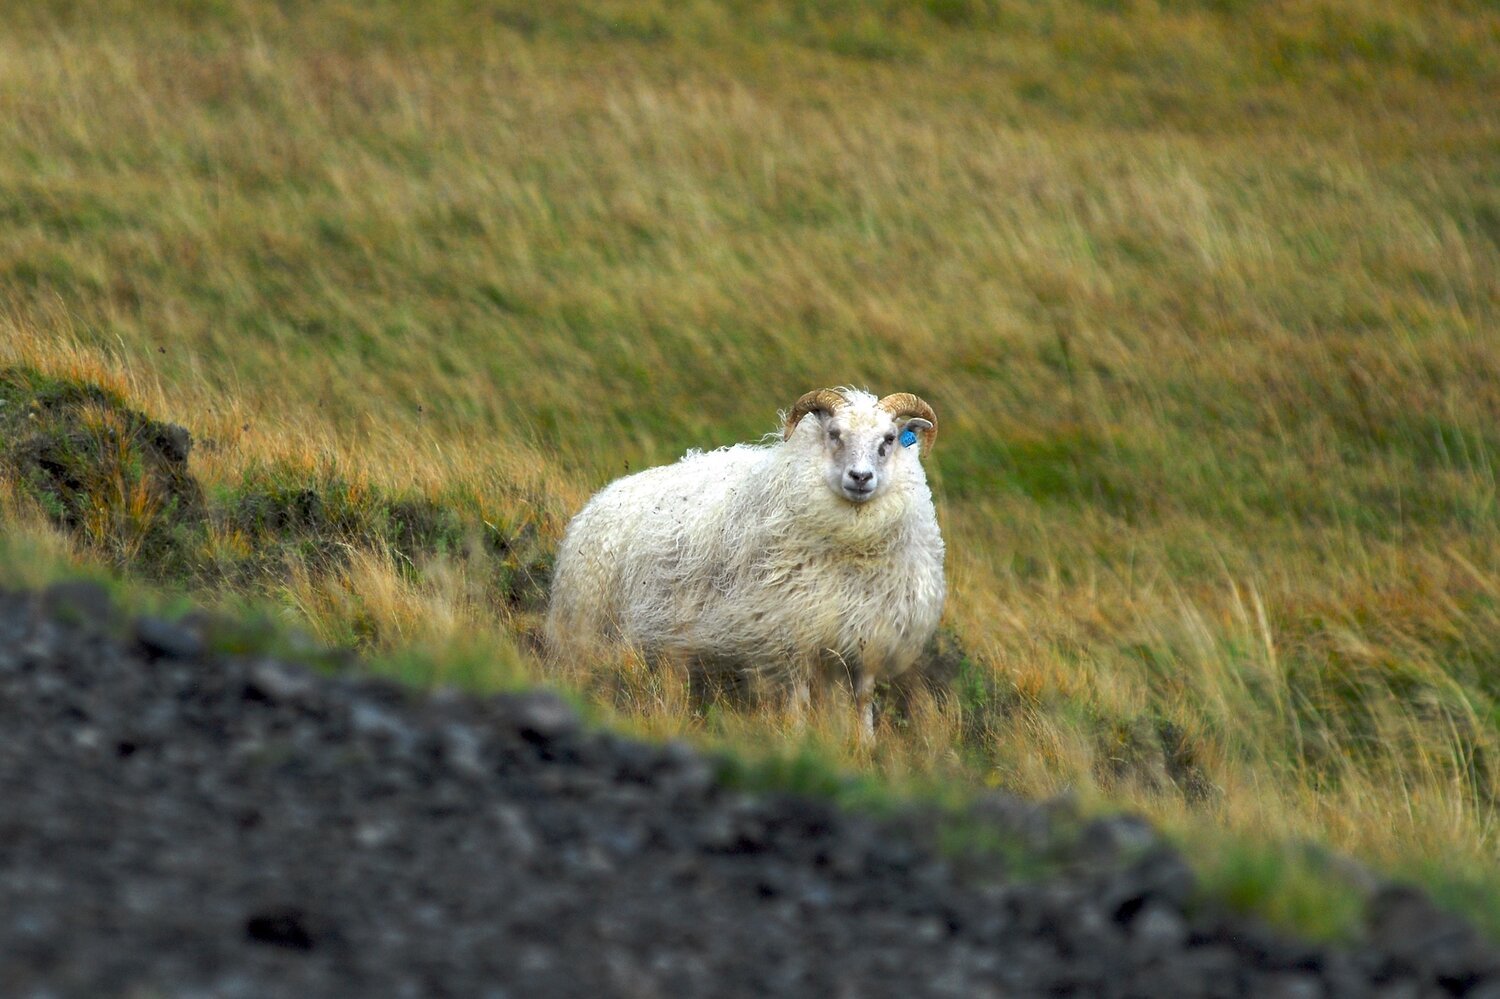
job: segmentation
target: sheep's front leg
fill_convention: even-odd
[[[792,680],[787,702],[788,713],[794,730],[800,731],[805,728],[810,709],[811,697],[810,677],[804,675],[800,675]]]
[[[872,671],[861,669],[855,681],[855,705],[859,729],[859,741],[862,746],[873,747],[875,740],[873,717],[873,691],[875,679]]]

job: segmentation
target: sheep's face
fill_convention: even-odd
[[[888,413],[873,406],[847,406],[819,420],[825,460],[823,474],[828,487],[843,499],[854,504],[864,504],[881,496],[907,465],[919,468],[915,444],[903,442],[904,432],[930,426],[926,421],[910,419],[898,422]],[[913,434],[905,433],[907,442],[913,441]]]

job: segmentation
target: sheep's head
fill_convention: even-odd
[[[930,452],[936,439],[936,416],[930,405],[911,393],[897,393],[878,399],[864,392],[847,389],[820,389],[801,396],[788,414],[783,434],[787,441],[810,414],[816,419],[806,422],[821,435],[821,452],[825,460],[823,476],[830,489],[849,503],[862,504],[878,497],[902,470],[919,469],[918,452]]]

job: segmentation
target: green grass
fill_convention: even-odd
[[[1221,905],[1239,912],[1256,914],[1274,927],[1294,930],[1310,939],[1346,943],[1357,941],[1365,924],[1366,901],[1362,889],[1315,850],[1299,849],[1296,845],[1245,840],[1227,843],[1221,840],[1210,844],[1199,843],[1189,847],[1189,856],[1200,879],[1197,892],[1200,905]],[[1494,906],[1487,902],[1468,906],[1470,913],[1485,914],[1492,922],[1495,912]]]
[[[604,481],[696,448],[756,438],[806,388],[848,383],[921,394],[938,409],[942,440],[928,465],[948,541],[957,697],[892,698],[880,752],[861,755],[831,715],[818,745],[857,772],[1050,794],[1072,787],[1213,841],[1321,842],[1433,885],[1491,926],[1500,774],[1500,510],[1497,506],[1500,392],[1499,14],[1476,2],[1058,2],[663,3],[278,5],[247,2],[0,7],[0,340],[2,449],[60,439],[59,464],[107,470],[79,490],[7,473],[15,515],[71,525],[70,561],[97,562],[214,600],[265,599],[320,638],[395,656],[391,671],[422,683],[425,659],[402,650],[468,648],[454,674],[490,686],[482,649],[531,669],[540,577],[566,519]],[[700,705],[636,662],[612,659],[558,677],[653,735],[775,744],[789,736],[776,714]],[[203,506],[193,518],[170,515],[129,410],[189,427]],[[1301,877],[1278,861],[1244,861],[1225,875],[1236,893]],[[104,386],[110,398],[19,416],[30,401],[73,381]]]

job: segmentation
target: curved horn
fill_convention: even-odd
[[[806,393],[797,400],[786,419],[783,432],[783,439],[789,439],[802,418],[809,413],[816,412],[831,414],[848,402],[842,394],[833,389],[824,388]]]
[[[890,413],[898,422],[910,418],[915,418],[925,421],[929,426],[921,429],[923,457],[930,455],[934,447],[937,433],[936,426],[937,422],[935,414],[931,406],[919,397],[910,393],[894,393],[883,398],[877,403],[878,407]]]

